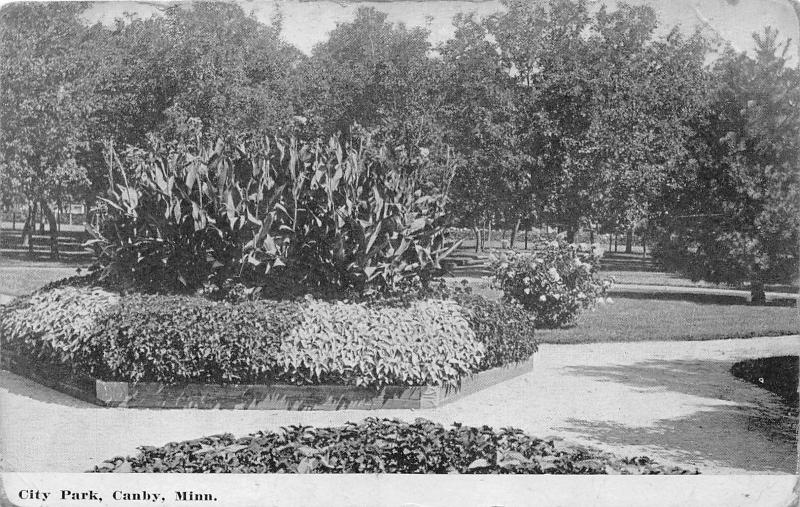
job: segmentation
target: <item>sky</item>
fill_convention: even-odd
[[[324,40],[329,32],[339,23],[351,20],[359,6],[371,6],[387,13],[390,21],[404,23],[409,26],[425,26],[431,31],[430,42],[435,45],[449,38],[454,30],[451,20],[457,12],[474,12],[481,16],[493,13],[503,8],[499,0],[473,1],[445,0],[381,2],[365,2],[342,0],[305,1],[289,0],[236,0],[246,12],[252,12],[260,21],[269,22],[279,10],[283,16],[284,38],[305,53],[310,53],[314,45]],[[655,9],[662,24],[662,32],[668,31],[672,26],[679,25],[689,33],[699,26],[710,34],[715,34],[729,42],[738,50],[746,51],[752,48],[752,33],[768,25],[778,29],[784,37],[794,40],[789,53],[795,60],[800,37],[797,17],[790,2],[799,0],[628,0],[629,5],[649,4]],[[160,12],[152,5],[166,2],[97,2],[85,13],[88,20],[110,24],[127,11],[145,17]],[[617,0],[593,0],[591,4],[598,6],[603,3],[613,9]]]

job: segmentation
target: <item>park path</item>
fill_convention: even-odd
[[[730,340],[675,342],[605,343],[570,345],[541,345],[533,372],[502,383],[436,409],[409,411],[402,410],[313,412],[210,410],[168,410],[101,408],[80,401],[5,371],[0,371],[0,450],[5,471],[81,472],[112,456],[134,454],[138,445],[155,445],[224,432],[241,435],[291,424],[336,425],[369,417],[427,418],[447,425],[456,421],[471,425],[514,426],[541,437],[552,436],[595,446],[624,456],[648,455],[663,463],[695,467],[705,473],[795,473],[797,452],[796,421],[785,416],[785,408],[774,394],[733,377],[728,371],[734,362],[748,358],[800,354],[800,335]]]

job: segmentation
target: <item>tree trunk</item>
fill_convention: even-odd
[[[521,218],[518,218],[512,231],[510,239],[510,248],[513,249],[520,225],[521,225]]]
[[[632,253],[633,239],[633,230],[632,228],[628,228],[626,232],[625,254],[626,253]]]
[[[609,252],[612,248],[612,235],[613,234],[609,233]]]
[[[529,249],[528,248],[528,227],[525,228],[524,234],[525,250]]]
[[[618,236],[615,232],[614,234],[614,252],[616,253],[618,250]]]
[[[58,235],[58,226],[56,218],[54,214],[46,202],[47,201],[41,200],[41,209],[49,224],[50,234],[50,251],[51,259],[58,260],[59,256]]]
[[[590,234],[590,244],[592,244],[593,246],[595,239],[594,232],[594,228],[592,227],[591,226],[589,230]]]
[[[490,219],[488,226],[488,247],[491,251],[492,247],[492,222]]]
[[[33,235],[35,231],[35,225],[36,221],[35,212],[36,203],[30,203],[28,210],[28,215],[21,231],[21,238],[22,246],[28,248],[28,255],[32,257],[33,255]]]
[[[571,227],[567,229],[566,236],[566,241],[571,244],[574,243],[575,239],[576,231],[574,228]]]
[[[481,238],[481,230],[478,226],[477,223],[473,228],[473,229],[475,236],[475,251],[477,254],[480,250]]]
[[[754,304],[766,304],[766,297],[765,293],[764,284],[762,280],[755,278],[757,279],[752,280],[750,285],[751,295],[751,302]]]

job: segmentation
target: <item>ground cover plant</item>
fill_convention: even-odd
[[[291,426],[278,432],[261,432],[240,438],[227,434],[168,444],[162,447],[141,447],[138,456],[113,458],[94,468],[93,472],[280,473],[437,473],[496,474],[691,474],[688,470],[660,466],[646,457],[623,459],[591,449],[572,447],[531,437],[520,430],[512,428],[473,427],[456,424],[449,428],[420,418],[411,424],[396,420],[368,418],[360,423],[349,423],[341,427],[319,428],[304,426]]]
[[[94,276],[62,280],[0,309],[0,338],[4,350],[45,363],[66,365],[79,372],[110,381],[181,383],[257,383],[276,382],[306,385],[329,383],[377,388],[386,385],[455,385],[462,376],[529,359],[536,349],[532,322],[521,308],[512,308],[475,296],[463,303],[443,297],[407,298],[403,301],[325,301],[309,297],[285,300],[262,299],[237,301],[216,301],[200,296],[129,293],[125,295],[93,285]]]

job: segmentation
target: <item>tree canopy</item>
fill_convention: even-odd
[[[82,17],[86,3],[16,3],[0,9],[0,176],[3,202],[27,202],[49,213],[49,206],[64,199],[94,200],[109,183],[104,150],[110,146],[143,145],[154,135],[180,140],[199,131],[209,138],[288,133],[310,141],[338,136],[343,140],[369,138],[390,162],[418,178],[422,189],[447,192],[449,213],[458,224],[475,228],[484,221],[514,228],[531,222],[559,226],[571,236],[583,226],[615,231],[646,221],[660,235],[661,251],[695,277],[732,283],[748,279],[755,284],[791,277],[798,258],[798,67],[787,62],[777,33],[769,30],[758,36],[754,56],[728,51],[712,62],[704,37],[676,29],[658,32],[658,20],[651,7],[620,4],[613,10],[588,4],[587,0],[551,0],[545,3],[504,0],[505,10],[482,18],[467,14],[454,18],[455,34],[438,47],[430,47],[428,30],[390,22],[386,14],[372,8],[359,8],[351,21],[341,23],[306,56],[282,40],[280,18],[264,24],[235,4],[204,2],[171,6],[148,18],[126,17],[112,26],[88,25]]]

